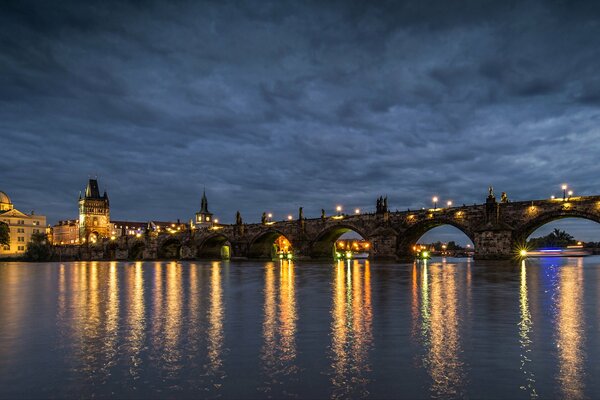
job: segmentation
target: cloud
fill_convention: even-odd
[[[595,168],[598,149],[598,71],[600,64],[598,8],[591,3],[509,2],[379,2],[375,3],[319,2],[155,2],[52,3],[24,2],[7,3],[0,12],[0,149],[1,189],[12,195],[18,207],[47,214],[51,222],[76,216],[76,197],[90,174],[99,174],[101,185],[108,188],[115,219],[189,219],[197,209],[203,186],[207,188],[211,207],[223,221],[231,221],[239,208],[247,221],[258,220],[265,209],[283,217],[303,205],[307,215],[318,215],[321,208],[331,209],[338,203],[370,210],[377,195],[388,193],[392,209],[418,208],[428,204],[432,195],[453,199],[456,204],[482,202],[491,183],[515,199],[545,198],[566,180],[582,193],[597,193],[600,188]]]

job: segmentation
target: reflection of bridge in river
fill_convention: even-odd
[[[544,224],[560,218],[577,217],[600,222],[600,195],[575,198],[513,202],[497,202],[494,197],[488,197],[486,203],[477,205],[395,212],[381,211],[377,213],[336,216],[327,218],[303,219],[250,224],[221,225],[171,234],[166,233],[146,238],[123,237],[113,241],[106,240],[95,245],[83,246],[74,250],[81,259],[221,259],[224,245],[233,259],[271,259],[274,242],[283,235],[289,242],[296,259],[330,259],[335,242],[346,232],[354,231],[371,244],[370,257],[374,259],[388,259],[392,260],[410,257],[412,247],[423,234],[439,225],[451,225],[463,232],[475,245],[475,258],[486,259],[499,259],[512,257],[516,249],[531,233]]]

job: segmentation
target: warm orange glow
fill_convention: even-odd
[[[290,242],[289,241],[285,236],[281,235],[275,240],[275,242],[274,243],[278,250],[278,252],[281,252],[286,253],[290,252],[292,247]]]

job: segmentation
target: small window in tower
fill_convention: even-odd
[[[206,217],[206,220],[207,222],[210,221],[210,217]]]

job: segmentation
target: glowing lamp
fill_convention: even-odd
[[[526,249],[522,249],[519,251],[519,255],[522,257],[526,257],[528,253]]]

